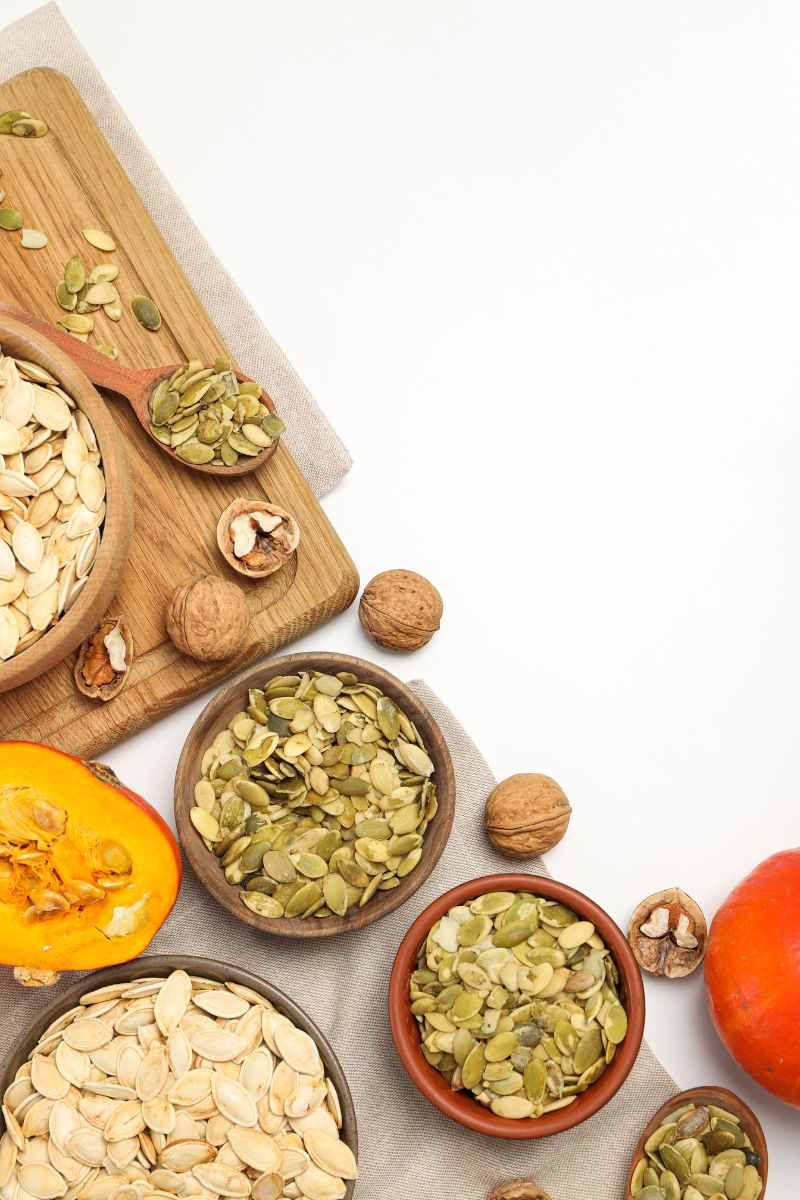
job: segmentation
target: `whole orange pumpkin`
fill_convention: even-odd
[[[775,854],[755,868],[727,897],[712,922],[705,962],[706,993],[711,1017],[724,1044],[743,1069],[774,1095],[789,1104],[800,1108],[800,847]]]

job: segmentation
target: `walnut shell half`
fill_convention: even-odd
[[[217,542],[220,550],[228,563],[241,574],[251,578],[264,578],[276,572],[288,562],[296,550],[300,540],[300,527],[288,511],[264,501],[237,498],[221,514],[217,528]]]
[[[693,899],[679,889],[673,888],[652,894],[638,906],[632,916],[628,933],[628,939],[636,959],[641,968],[653,974],[670,978],[680,978],[692,973],[701,963],[705,955],[707,940],[707,925],[702,911]]]
[[[520,1180],[515,1180],[496,1186],[486,1200],[550,1200],[550,1196],[532,1181]]]
[[[399,569],[380,573],[365,586],[359,605],[359,618],[364,629],[373,642],[386,649],[406,652],[418,649],[427,644],[439,628],[443,610],[442,598],[435,586],[422,576],[412,571]]]
[[[503,853],[512,858],[534,857],[550,850],[563,838],[568,826],[572,810],[567,797],[558,784],[548,776],[534,773],[524,773],[511,776],[497,785],[486,801],[485,814],[487,833],[493,844]]]
[[[133,660],[134,648],[132,635],[123,617],[106,617],[80,646],[73,673],[77,688],[83,695],[106,702],[117,695],[125,685]]]
[[[167,626],[170,638],[180,652],[201,661],[215,661],[230,658],[241,650],[249,623],[249,612],[244,593],[236,584],[213,575],[201,574],[186,581],[174,590],[167,611]]]

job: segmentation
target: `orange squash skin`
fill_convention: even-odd
[[[181,860],[177,842],[164,820],[145,800],[121,784],[108,769],[45,746],[28,742],[0,742],[0,787],[6,784],[30,786],[68,810],[71,818],[102,836],[118,840],[128,849],[134,862],[129,885],[84,908],[28,925],[19,909],[0,901],[0,962],[10,965],[52,969],[56,971],[94,969],[130,960],[144,951],[169,914],[177,897],[181,879]],[[107,925],[118,906],[134,903],[146,896],[146,921],[138,928],[121,936],[107,937],[98,927]]]
[[[800,1107],[800,848],[778,853],[759,865],[737,886],[721,906],[712,923],[705,962],[705,982],[709,1010],[719,1036],[736,1061],[767,1090],[791,1106]]]

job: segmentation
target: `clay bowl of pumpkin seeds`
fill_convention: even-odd
[[[760,1122],[749,1106],[730,1090],[715,1086],[694,1087],[675,1095],[656,1112],[642,1132],[631,1160],[626,1183],[625,1200],[696,1200],[697,1196],[735,1200],[757,1200],[766,1194],[768,1159],[766,1139]]]
[[[133,528],[133,492],[121,437],[104,403],[83,372],[47,338],[0,313],[0,694],[41,675],[69,655],[100,621],[115,594],[127,561]]]
[[[448,841],[455,810],[455,782],[450,756],[439,725],[415,693],[384,669],[357,657],[323,652],[290,655],[251,666],[231,680],[198,717],[183,748],[175,780],[174,807],[178,835],[189,864],[209,893],[232,915],[265,933],[293,937],[325,937],[362,928],[394,911],[409,899],[429,876]]]
[[[574,888],[547,878],[517,872],[473,879],[450,890],[427,907],[410,928],[398,950],[389,985],[389,1012],[393,1038],[404,1067],[421,1092],[437,1109],[461,1125],[488,1136],[521,1140],[539,1139],[576,1126],[600,1110],[620,1088],[633,1067],[644,1033],[645,1003],[641,974],[623,932],[602,908]]]
[[[131,1182],[146,1181],[155,1196],[194,1189],[197,1194],[262,1199],[285,1195],[323,1195],[332,1200],[352,1200],[357,1172],[358,1137],[354,1106],[344,1072],[327,1040],[306,1013],[277,987],[246,970],[214,959],[181,955],[148,956],[82,976],[39,1014],[6,1062],[0,1083],[4,1114],[0,1119],[0,1155],[4,1175],[23,1177],[39,1196],[84,1188],[86,1195],[104,1195]],[[26,1163],[12,1151],[23,1136],[27,1139]]]

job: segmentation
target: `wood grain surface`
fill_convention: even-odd
[[[242,480],[216,478],[186,470],[157,453],[126,402],[109,400],[127,450],[135,497],[135,526],[129,563],[110,611],[124,614],[132,630],[136,651],[128,686],[106,705],[86,699],[75,690],[71,658],[34,681],[0,697],[0,737],[38,740],[79,755],[97,755],[252,661],[267,654],[336,615],[351,603],[358,589],[357,570],[284,445],[263,468]],[[115,324],[98,311],[90,341],[116,344],[123,364],[139,370],[197,357],[207,361],[228,350],[70,81],[56,71],[37,67],[0,86],[0,111],[20,107],[49,122],[50,133],[41,139],[2,138],[4,204],[20,209],[26,224],[46,231],[50,244],[40,251],[22,250],[17,233],[0,232],[0,298],[53,322],[61,315],[53,291],[69,256],[79,253],[88,267],[110,260],[121,265],[117,283],[123,302],[123,318]],[[247,640],[233,661],[201,664],[180,655],[166,638],[165,607],[174,586],[198,572],[212,572],[237,581],[246,593],[251,616]],[[214,535],[219,514],[238,495],[268,499],[294,513],[303,535],[295,560],[272,578],[252,582],[235,575],[219,554]],[[138,292],[154,296],[162,310],[163,326],[156,334],[144,330],[130,312],[129,299]],[[118,245],[113,255],[96,251],[82,238],[81,229],[92,227],[109,231]]]
[[[432,872],[447,844],[455,816],[456,792],[454,772],[447,744],[437,721],[413,691],[390,673],[363,659],[348,655],[312,652],[285,656],[251,666],[233,679],[206,706],[187,735],[176,772],[174,795],[174,811],[177,834],[192,870],[205,888],[229,913],[253,927],[273,935],[306,938],[327,937],[366,927],[397,909],[416,892]],[[209,852],[192,824],[189,814],[194,802],[194,787],[202,775],[201,766],[204,753],[218,732],[226,727],[233,716],[245,708],[249,688],[263,687],[268,678],[314,670],[329,674],[348,670],[361,681],[377,687],[392,699],[419,730],[434,766],[438,809],[425,834],[421,862],[392,890],[377,893],[363,908],[350,909],[343,917],[331,916],[323,919],[269,918],[256,914],[242,903],[238,888],[227,883],[217,857]]]

